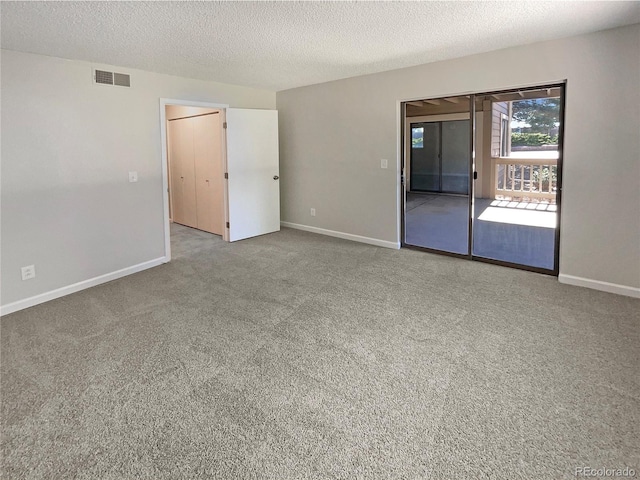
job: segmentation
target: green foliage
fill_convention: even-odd
[[[544,145],[557,144],[557,136],[554,136],[553,139],[547,134],[539,133],[512,133],[511,138],[511,146],[539,146]]]
[[[543,133],[548,134],[554,128],[556,123],[559,122],[560,104],[560,100],[558,96],[555,98],[543,98],[515,101],[512,102],[513,114],[513,119],[531,125],[525,129],[531,133]]]

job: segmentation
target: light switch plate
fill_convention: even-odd
[[[138,181],[138,176],[137,171],[130,171],[129,174],[129,182],[133,183]]]
[[[388,160],[386,159],[381,159],[381,168],[383,169],[387,169],[388,167]]]

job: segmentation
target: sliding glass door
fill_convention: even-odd
[[[558,85],[407,102],[404,106],[404,127],[405,134],[404,165],[403,245],[557,275],[561,179],[564,85]]]

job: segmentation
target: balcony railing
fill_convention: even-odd
[[[499,196],[546,200],[555,203],[557,187],[557,159],[543,158],[525,158],[495,157],[492,159],[493,183],[493,189],[494,198]]]

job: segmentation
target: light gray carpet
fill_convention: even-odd
[[[640,472],[640,300],[560,284],[552,277],[408,250],[394,251],[288,229],[278,233],[231,244],[203,232],[174,226],[174,259],[171,263],[1,318],[2,477],[9,479],[186,479],[190,478],[269,479],[315,478],[572,479],[576,467],[631,467]]]

